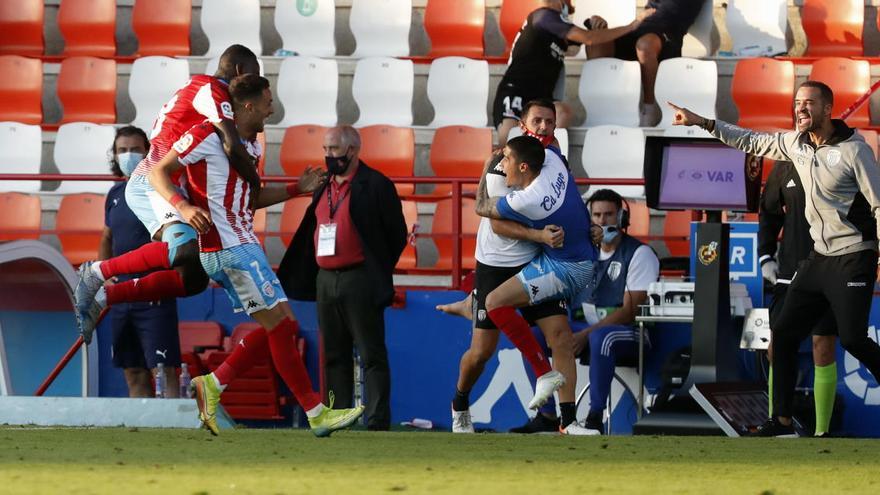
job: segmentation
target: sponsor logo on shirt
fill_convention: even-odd
[[[191,145],[193,141],[193,137],[190,133],[186,133],[173,145],[173,149],[180,154],[184,153]]]
[[[791,178],[787,184],[786,183],[786,188],[792,188],[796,187],[796,185],[792,178]]]
[[[247,307],[248,309],[253,308],[257,308],[258,306],[258,305],[255,301],[251,300],[247,303]]]
[[[563,173],[560,172],[557,177],[555,182],[551,184],[552,189],[555,197],[548,195],[544,197],[541,206],[546,211],[550,211],[557,202],[558,198],[565,192],[566,186],[566,178]]]
[[[868,283],[864,282],[847,282],[847,287],[866,287]]]

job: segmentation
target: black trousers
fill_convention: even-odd
[[[813,252],[799,265],[773,329],[774,410],[778,416],[791,417],[793,399],[797,375],[797,356],[801,341],[810,335],[816,324],[830,307],[837,324],[841,346],[865,365],[876,378],[880,379],[880,346],[868,337],[867,332],[877,266],[877,255],[872,249],[839,256],[824,256]]]
[[[363,265],[357,268],[346,270],[319,270],[316,289],[318,323],[323,336],[325,359],[325,375],[328,391],[334,391],[336,408],[352,408],[353,396],[353,346],[357,347],[364,368],[366,417],[368,429],[388,429],[391,421],[390,402],[390,371],[385,340],[384,309],[373,304],[371,294],[373,287],[366,269]]]

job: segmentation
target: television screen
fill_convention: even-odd
[[[754,211],[757,207],[761,173],[761,161],[743,152],[725,145],[715,140],[689,138],[647,137],[646,142],[645,174],[648,205],[653,208],[670,210],[678,209]]]

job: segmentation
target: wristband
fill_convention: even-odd
[[[176,193],[170,198],[169,202],[173,207],[177,208],[179,203],[186,201],[186,200],[180,193]]]
[[[299,194],[298,183],[291,183],[286,186],[286,193],[290,196],[296,196]]]

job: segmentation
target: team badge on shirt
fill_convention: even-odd
[[[611,261],[606,271],[610,281],[616,281],[620,275],[622,270],[622,263],[618,261]]]
[[[265,281],[262,286],[261,289],[264,295],[269,298],[273,298],[275,293],[274,294],[274,289],[269,281]]]
[[[833,167],[837,165],[840,161],[841,157],[841,152],[837,149],[831,149],[826,153],[827,159],[827,164],[829,167]]]

